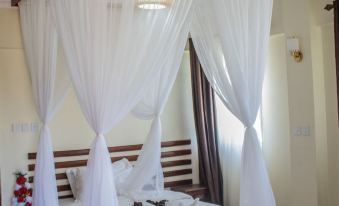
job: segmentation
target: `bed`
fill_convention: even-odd
[[[59,206],[81,206],[81,202],[77,201],[76,201],[73,199],[63,199],[59,200]],[[134,204],[135,203],[131,200],[125,197],[119,196],[119,206],[133,206]],[[183,205],[192,205],[194,202],[194,200],[181,200],[179,204],[178,202],[178,206]],[[196,205],[197,206],[217,206],[214,204],[206,203],[206,202],[199,201]],[[153,206],[155,205],[146,202],[142,202],[143,206]]]
[[[81,206],[81,203],[72,199],[63,199],[59,200],[59,206]],[[123,197],[119,197],[119,206],[133,206],[133,202]],[[200,206],[216,206],[216,205],[200,201],[197,205]],[[186,200],[184,200],[183,204],[187,205],[191,203],[192,203],[192,201]],[[146,202],[143,202],[143,206],[155,206],[151,204]]]
[[[161,156],[162,161],[162,165],[164,172],[166,193],[165,196],[169,194],[170,196],[174,194],[182,197],[178,203],[173,205],[179,205],[188,206],[192,205],[203,206],[215,206],[214,204],[206,203],[208,200],[208,191],[205,186],[193,183],[192,179],[191,140],[178,140],[176,141],[170,141],[162,142],[162,152]],[[77,206],[81,205],[80,201],[74,201],[74,197],[65,171],[71,168],[77,168],[86,166],[89,149],[82,149],[80,150],[54,151],[56,174],[60,206]],[[110,147],[108,149],[111,155],[112,164],[125,158],[132,163],[136,161],[142,145],[138,144],[139,145],[130,145]],[[29,161],[28,170],[30,175],[29,180],[32,184],[34,180],[33,177],[35,166],[36,153],[29,153],[28,156]],[[134,201],[124,196],[119,196],[119,205],[124,206],[129,206],[134,204]],[[197,204],[193,204],[196,198],[202,199]],[[143,206],[151,206],[153,205],[143,201]],[[183,196],[185,192],[189,196]]]

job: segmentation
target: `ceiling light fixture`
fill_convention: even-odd
[[[142,9],[164,9],[168,7],[169,5],[169,4],[168,0],[137,0],[137,6]]]

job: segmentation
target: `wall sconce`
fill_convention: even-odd
[[[299,45],[299,39],[295,37],[289,37],[291,38],[287,38],[287,48],[291,55],[294,59],[297,62],[301,62],[303,58],[303,55]]]

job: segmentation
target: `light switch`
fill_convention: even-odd
[[[310,127],[306,127],[302,128],[302,135],[308,137],[309,137],[311,132],[310,131]]]
[[[33,122],[27,123],[19,122],[21,123],[12,123],[11,126],[11,131],[13,134],[26,133],[36,133],[38,132],[40,127],[40,123]]]
[[[302,131],[301,127],[295,127],[293,130],[293,135],[296,136],[302,136]]]
[[[300,137],[307,137],[311,136],[311,128],[308,126],[297,126],[299,127],[295,127],[293,130],[293,136]]]

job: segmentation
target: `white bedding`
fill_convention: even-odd
[[[122,189],[117,189],[118,196],[119,206],[133,206],[135,202],[142,202],[144,206],[155,206],[145,201],[150,200],[155,202],[159,202],[163,200],[167,200],[166,206],[215,206],[217,205],[202,202],[195,200],[190,196],[186,194],[169,190],[158,191],[150,190],[144,190],[139,192],[133,191],[126,191]],[[79,200],[70,199],[59,200],[59,206],[81,206],[81,202],[79,201],[83,195],[82,193],[83,189],[82,187],[85,183],[85,176],[86,168],[71,168],[71,170],[66,171],[67,176],[71,186],[73,194]],[[116,178],[115,182],[120,183],[126,179],[131,171],[132,166],[127,159],[123,159],[114,163],[113,163],[112,167],[114,171]],[[124,188],[120,187],[118,183],[116,186],[118,188]],[[71,176],[72,173],[74,177]]]
[[[79,201],[75,201],[72,199],[61,199],[63,200],[59,200],[59,206],[81,206],[81,202]],[[171,203],[171,206],[173,205],[173,206],[177,205],[178,206],[189,206],[193,204],[195,200],[191,199],[181,199],[180,200],[176,200],[176,201]],[[120,196],[118,197],[119,201],[119,206],[133,206],[134,201],[133,200],[123,196]],[[198,206],[216,206],[218,205],[203,202],[199,201],[197,205]],[[155,206],[146,202],[143,202],[143,206]],[[172,196],[176,194],[181,194],[174,192],[169,192],[168,194],[172,195]]]
[[[64,200],[59,200],[59,206],[81,206],[81,203],[79,201],[75,201],[72,199],[62,199]],[[119,206],[133,206],[133,202],[132,201],[125,198],[119,198]],[[218,205],[202,202],[200,201],[198,204],[198,206],[216,206]],[[183,200],[182,203],[184,204],[188,204],[193,202],[190,200]],[[143,206],[155,206],[148,203],[143,203]]]

